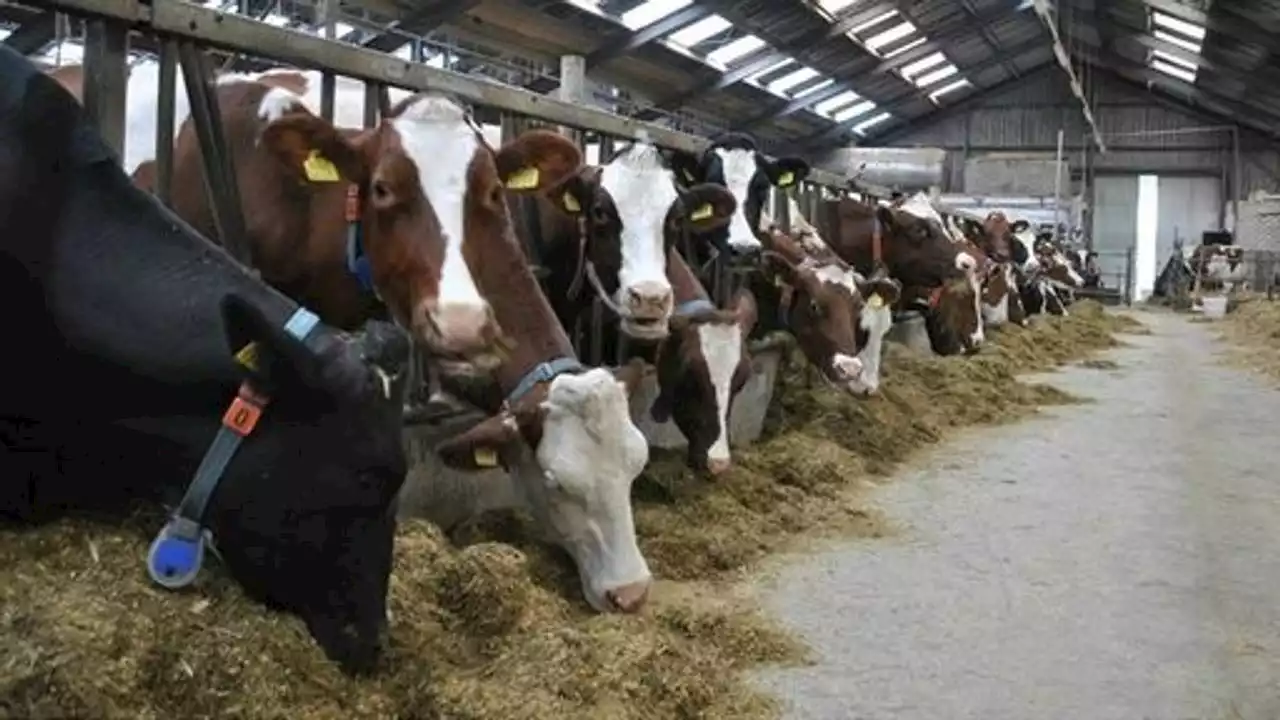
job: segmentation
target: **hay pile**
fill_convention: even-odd
[[[581,602],[573,570],[560,554],[523,541],[519,521],[506,518],[487,529],[487,539],[459,550],[428,523],[407,523],[400,529],[390,601],[392,644],[382,673],[372,680],[345,679],[316,650],[301,623],[247,601],[231,582],[208,569],[198,592],[176,595],[153,589],[142,570],[147,543],[160,518],[150,513],[107,525],[79,518],[36,528],[0,528],[0,717],[170,717],[333,718],[374,717],[484,719],[599,718],[765,718],[777,714],[773,704],[741,684],[741,670],[764,663],[805,661],[805,650],[757,616],[724,582],[804,531],[831,529],[875,537],[885,532],[884,521],[860,503],[855,491],[863,479],[885,471],[956,426],[1020,418],[1041,403],[1068,401],[1060,392],[1016,381],[1012,374],[1070,360],[1111,345],[1122,322],[1082,304],[1071,318],[1003,332],[980,356],[967,359],[920,359],[892,346],[883,396],[857,403],[816,384],[808,390],[798,364],[791,364],[782,398],[774,404],[770,439],[740,453],[736,468],[713,483],[691,476],[675,457],[657,457],[636,486],[637,520],[645,551],[660,581],[651,608],[640,617],[596,616]]]
[[[1280,382],[1280,302],[1268,300],[1265,295],[1241,295],[1228,305],[1228,313],[1224,319],[1216,323],[1220,336],[1232,345],[1227,353],[1232,364],[1260,373]]]

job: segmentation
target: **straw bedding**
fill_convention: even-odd
[[[1224,319],[1215,323],[1220,336],[1229,343],[1228,358],[1234,365],[1248,369],[1280,382],[1280,302],[1268,300],[1265,295],[1242,294],[1228,304],[1228,313]]]
[[[741,683],[741,670],[761,664],[805,662],[806,650],[758,616],[731,583],[755,562],[805,532],[834,531],[875,537],[889,531],[886,522],[857,495],[865,480],[889,471],[922,444],[936,441],[956,426],[1017,420],[1043,404],[1071,401],[1060,392],[1016,380],[1013,373],[1050,368],[1115,344],[1113,333],[1133,328],[1093,303],[1080,303],[1071,316],[1004,331],[978,357],[923,359],[890,345],[882,397],[854,402],[807,378],[799,362],[790,362],[763,442],[738,453],[734,470],[713,482],[690,475],[676,457],[657,455],[636,486],[638,533],[659,582],[649,609],[639,617],[595,616],[580,599],[575,572],[561,553],[528,542],[519,517],[491,517],[461,546],[424,521],[401,526],[390,598],[392,645],[376,678],[355,681],[341,676],[314,646],[300,622],[249,602],[228,579],[208,570],[196,592],[173,594],[152,588],[142,570],[147,541],[160,519],[153,510],[107,521],[76,517],[40,527],[0,527],[0,717],[259,718],[330,718],[375,717],[532,720],[544,718],[762,718],[776,716],[776,706]]]

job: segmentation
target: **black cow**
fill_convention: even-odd
[[[197,531],[184,540],[182,522],[166,524],[149,557],[136,558],[162,586],[179,587],[198,573],[206,536],[211,538],[230,573],[255,599],[300,615],[321,647],[348,672],[368,671],[377,660],[385,619],[394,529],[394,501],[407,471],[401,442],[403,374],[408,339],[390,324],[372,323],[354,335],[336,332],[263,283],[129,182],[70,94],[7,46],[0,52],[0,292],[8,359],[0,383],[0,516],[7,522],[51,519],[71,511],[114,511],[137,500],[175,504],[190,487],[203,486],[208,500],[188,496],[183,504]],[[225,469],[195,477],[207,449],[209,461],[227,460]],[[237,450],[231,426],[247,432]],[[252,342],[256,357],[234,354]]]

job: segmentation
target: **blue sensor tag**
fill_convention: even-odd
[[[176,516],[162,528],[150,546],[147,559],[148,574],[155,583],[170,590],[177,590],[189,586],[198,575],[203,562],[205,538],[201,529],[195,522]]]

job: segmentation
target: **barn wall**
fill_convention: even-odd
[[[1230,177],[1231,149],[1230,132],[1208,132],[1150,137],[1118,137],[1107,140],[1108,154],[1084,151],[1086,125],[1061,71],[1049,66],[1003,88],[960,103],[931,120],[873,139],[874,144],[895,147],[936,147],[947,151],[945,192],[982,192],[986,177],[965,177],[975,171],[975,159],[1007,152],[1039,153],[1051,158],[1055,152],[1058,128],[1064,128],[1068,162],[1078,183],[1087,160],[1097,173],[1184,175]],[[1199,127],[1221,124],[1221,120],[1201,116],[1130,84],[1099,74],[1092,83],[1096,98],[1095,116],[1105,137],[1112,133]],[[1276,146],[1250,133],[1241,134],[1242,184],[1246,193],[1257,190],[1280,191],[1280,154]]]

